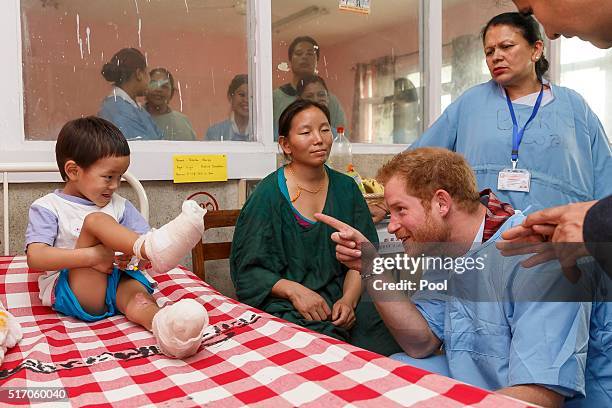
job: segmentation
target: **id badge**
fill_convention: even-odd
[[[531,175],[529,171],[522,169],[504,169],[499,172],[498,177],[498,190],[502,190],[524,192],[530,192],[530,181]]]

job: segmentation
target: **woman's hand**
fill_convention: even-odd
[[[334,325],[348,330],[348,329],[352,328],[356,320],[355,316],[354,309],[350,303],[343,298],[341,298],[333,305],[332,312],[332,323]]]
[[[320,295],[315,292],[296,282],[293,282],[291,293],[288,298],[296,309],[306,320],[315,321],[322,321],[327,320],[331,317],[331,312],[325,300]]]

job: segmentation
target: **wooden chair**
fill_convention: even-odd
[[[231,252],[231,241],[227,242],[204,243],[202,239],[192,250],[193,271],[200,279],[205,280],[205,261],[212,260],[228,259]],[[235,226],[241,210],[209,210],[204,217],[205,229],[207,230],[215,228]]]

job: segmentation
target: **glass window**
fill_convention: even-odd
[[[302,80],[305,85],[300,87],[301,97],[318,99],[329,105],[333,127],[343,126],[351,141],[363,143],[410,143],[419,135],[421,116],[421,75],[419,63],[419,28],[418,0],[390,0],[362,3],[372,5],[368,14],[339,9],[339,0],[321,0],[316,2],[304,0],[272,0],[273,87],[275,137],[278,137],[278,119],[283,109],[298,97],[298,83]]]
[[[85,115],[100,115],[117,124],[129,140],[253,140],[249,119],[249,97],[246,82],[247,65],[246,0],[174,0],[111,0],[101,1],[79,0],[21,0],[22,25],[25,132],[26,140],[54,140],[63,124],[68,120]]]
[[[562,38],[560,54],[560,84],[576,91],[582,95],[601,121],[608,137],[612,142],[612,50],[605,50],[599,49],[589,43],[576,38]]]
[[[505,12],[516,12],[516,8],[512,1],[500,0],[496,1],[486,0],[443,0],[443,30],[442,34],[443,44],[442,93],[441,99],[442,111],[466,90],[473,86],[487,81],[491,79],[484,57],[482,41],[480,34],[482,29],[492,17]]]

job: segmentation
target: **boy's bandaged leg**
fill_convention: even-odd
[[[16,319],[7,311],[5,309],[0,301],[0,364],[3,362],[6,351],[16,345],[22,338],[22,331],[20,326]]]
[[[193,200],[183,202],[181,214],[177,217],[157,230],[152,230],[138,238],[134,244],[134,254],[142,259],[141,248],[143,244],[148,258],[151,263],[153,272],[159,273],[163,273],[177,266],[180,261],[201,239],[204,232],[204,217],[206,210],[202,208]]]
[[[152,324],[152,330],[163,353],[170,357],[179,358],[186,358],[196,353],[201,343],[205,328],[208,326],[208,315],[204,307],[199,303],[192,299],[183,299],[178,302],[163,308],[154,316]]]

